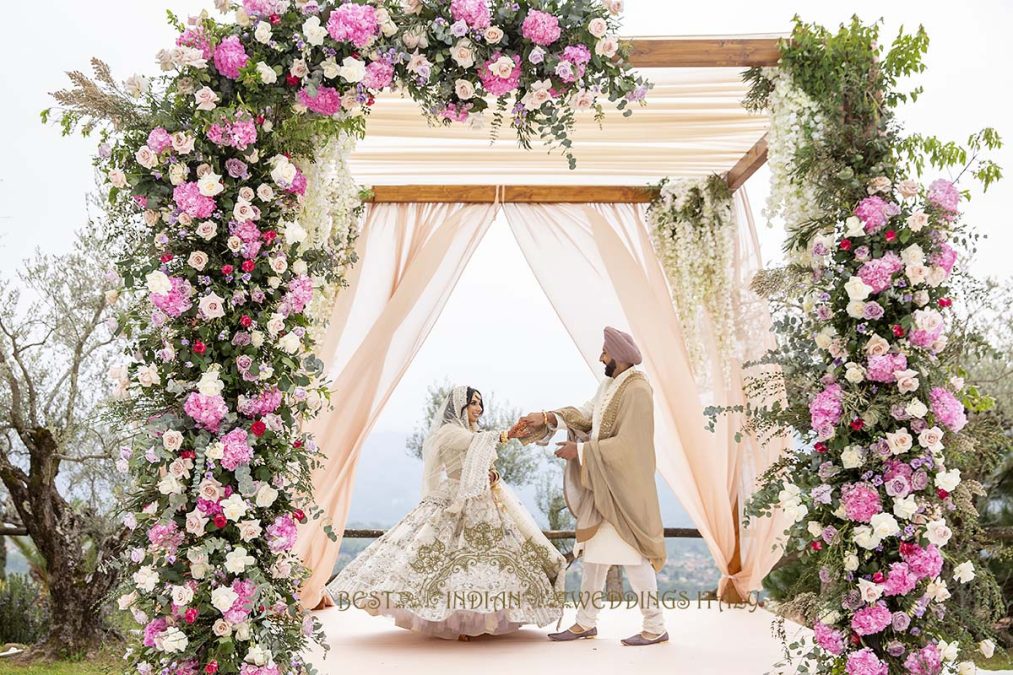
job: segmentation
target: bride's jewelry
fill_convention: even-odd
[[[507,431],[502,431],[499,439],[501,444],[505,444],[509,441],[508,433]]]
[[[542,412],[543,416],[543,424],[544,426],[548,426],[548,421],[547,412],[543,410]]]

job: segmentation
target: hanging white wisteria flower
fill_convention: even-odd
[[[816,189],[811,182],[800,179],[793,171],[798,150],[819,141],[824,129],[824,120],[815,102],[794,83],[790,75],[777,68],[765,68],[764,73],[774,85],[769,95],[771,127],[767,135],[767,161],[770,171],[770,191],[763,215],[769,221],[778,217],[782,219],[786,230],[791,233],[803,224],[820,218],[824,214],[818,205]]]
[[[655,248],[669,282],[676,311],[683,329],[692,365],[698,380],[706,381],[708,370],[704,365],[706,353],[704,338],[706,332],[699,309],[703,308],[723,364],[727,364],[734,345],[735,335],[733,316],[731,267],[735,227],[731,191],[721,176],[713,175],[704,179],[691,179],[676,181],[665,179],[661,182],[659,198],[648,208]]]

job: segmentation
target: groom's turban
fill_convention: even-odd
[[[642,355],[633,338],[628,334],[612,327],[606,327],[604,330],[604,348],[613,359],[619,362],[629,363],[633,365],[639,365],[642,361]]]

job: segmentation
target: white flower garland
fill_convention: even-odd
[[[722,363],[726,366],[735,344],[731,275],[733,242],[736,229],[731,194],[717,198],[707,184],[716,176],[705,179],[689,179],[677,181],[663,180],[659,199],[652,204],[649,212],[655,248],[669,282],[676,311],[683,329],[693,369],[699,381],[707,381],[706,354],[698,310],[703,307],[710,321]],[[689,202],[699,200],[696,208]]]
[[[769,99],[771,126],[767,136],[767,162],[770,169],[770,191],[763,214],[768,221],[781,216],[786,230],[791,233],[802,224],[820,217],[824,214],[817,205],[815,188],[811,183],[799,180],[792,173],[797,149],[820,140],[824,127],[824,120],[815,102],[803,91],[794,84],[791,75],[777,68],[764,68],[764,74],[775,85]]]
[[[347,164],[347,157],[354,149],[357,140],[349,134],[344,133],[322,145],[313,158],[300,167],[307,177],[307,189],[296,227],[305,233],[301,247],[321,249],[334,254],[339,263],[330,282],[320,276],[314,279],[315,293],[308,312],[313,324],[311,332],[317,343],[322,336],[337,294],[342,284],[359,231],[363,204],[360,195],[361,190],[352,177]]]

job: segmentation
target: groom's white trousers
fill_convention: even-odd
[[[636,594],[643,618],[643,631],[654,634],[661,634],[665,632],[663,612],[657,600],[657,579],[655,571],[649,562],[636,565],[623,565],[624,570],[632,591]],[[583,571],[581,581],[581,597],[578,601],[578,611],[575,622],[583,628],[588,629],[596,626],[597,616],[601,606],[609,606],[603,596],[609,564],[583,562]]]

